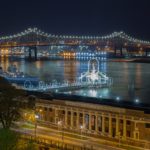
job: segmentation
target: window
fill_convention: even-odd
[[[62,112],[63,116],[65,113],[64,109]]]
[[[131,137],[131,132],[129,131],[127,131],[127,137]]]
[[[52,108],[49,108],[49,111],[52,112]]]
[[[123,120],[121,118],[120,123],[123,123]]]
[[[116,119],[114,118],[112,118],[112,122],[115,123],[116,121]]]
[[[78,113],[74,112],[74,116],[77,116],[77,114]]]
[[[131,125],[131,121],[127,120],[127,125]]]
[[[105,132],[108,133],[109,132],[109,128],[107,127],[105,127]]]
[[[47,107],[45,107],[44,110],[47,111]]]
[[[139,139],[139,133],[136,133],[136,139]]]
[[[107,117],[105,117],[105,121],[109,121],[109,118]]]
[[[82,117],[83,117],[83,114],[81,112],[79,116]]]
[[[150,123],[145,123],[145,128],[150,128]]]

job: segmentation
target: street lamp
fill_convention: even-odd
[[[58,121],[58,133],[59,131],[59,125],[61,127],[62,131],[61,130],[62,134],[62,142],[63,140],[63,121]]]
[[[82,138],[82,132],[83,126],[81,124],[80,128],[81,134],[81,140]]]
[[[120,137],[121,134],[122,133],[118,132],[119,144],[119,148],[120,146],[120,141],[121,135]]]
[[[36,136],[37,124],[37,119],[39,119],[39,116],[35,114],[35,138],[36,140]]]

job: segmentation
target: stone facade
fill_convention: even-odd
[[[47,122],[52,124],[58,126],[60,122],[63,127],[64,128],[76,131],[81,130],[83,132],[95,135],[99,135],[113,139],[120,139],[125,141],[130,140],[136,141],[150,145],[150,114],[145,114],[144,111],[138,110],[128,109],[104,105],[87,103],[79,102],[75,102],[67,100],[59,100],[53,99],[55,100],[38,100],[36,104],[36,112],[39,116],[39,121]]]

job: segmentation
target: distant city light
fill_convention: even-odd
[[[96,97],[97,93],[95,90],[91,90],[89,91],[91,96],[94,97]]]
[[[139,103],[139,99],[135,99],[135,102],[138,103]]]
[[[102,98],[102,95],[100,95],[99,98]]]
[[[119,101],[120,101],[120,97],[116,97],[116,100]]]

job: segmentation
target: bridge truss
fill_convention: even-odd
[[[5,36],[0,37],[0,49],[4,48],[23,47],[28,47],[35,50],[36,48],[34,47],[39,46],[69,46],[73,47],[82,46],[87,46],[94,47],[98,50],[107,49],[108,51],[112,51],[116,54],[118,49],[120,52],[122,56],[122,50],[123,48],[127,49],[127,51],[131,52],[136,51],[140,51],[147,54],[147,51],[150,51],[150,41],[146,41],[134,38],[121,31],[122,32],[114,32],[111,34],[103,36],[88,36],[60,35],[56,35],[47,33],[40,30],[36,28],[28,28],[28,29],[22,32],[13,35]]]

